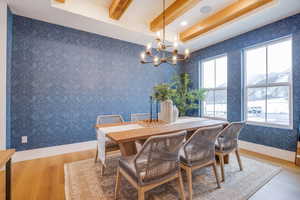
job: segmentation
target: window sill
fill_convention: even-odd
[[[275,124],[263,123],[250,121],[246,121],[247,126],[248,124],[250,125],[259,126],[272,128],[276,128],[289,130],[293,130],[293,127],[292,126],[288,126]]]
[[[227,121],[227,118],[214,117],[202,116],[201,117],[201,118],[205,118],[214,120],[218,120]]]

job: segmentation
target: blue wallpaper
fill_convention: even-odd
[[[18,16],[13,16],[13,52],[11,75],[12,113],[12,147],[21,150],[72,143],[93,140],[95,139],[95,133],[94,126],[97,114],[122,114],[127,121],[131,112],[148,112],[149,105],[148,100],[154,85],[163,82],[168,82],[177,71],[173,66],[167,65],[156,68],[149,65],[143,65],[139,63],[139,55],[143,48],[142,46],[93,34],[72,29]],[[21,144],[21,138],[24,134],[28,136],[28,144]]]
[[[13,16],[9,8],[7,10],[7,68],[6,73],[7,71],[6,82],[6,128],[6,148],[10,148],[11,146],[11,77],[12,57],[12,49],[13,31]]]
[[[227,99],[228,107],[228,121],[238,121],[243,119],[242,113],[243,108],[242,93],[243,95],[242,80],[242,56],[241,52],[243,48],[282,37],[292,35],[293,39],[293,121],[294,126],[293,130],[282,129],[265,127],[261,126],[247,125],[241,134],[240,139],[251,142],[283,149],[293,151],[296,149],[297,134],[297,130],[300,120],[299,121],[300,111],[300,33],[300,14],[293,16],[265,26],[255,30],[211,46],[197,51],[192,54],[191,60],[185,63],[184,67],[184,71],[190,73],[195,87],[197,87],[199,83],[198,63],[203,59],[226,53],[228,57],[228,95]]]

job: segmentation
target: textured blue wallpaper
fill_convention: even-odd
[[[300,14],[299,14],[271,24],[222,42],[200,50],[193,53],[190,61],[186,62],[184,66],[184,71],[190,73],[194,82],[194,86],[197,87],[199,83],[199,60],[226,53],[228,57],[228,95],[227,99],[228,105],[228,120],[233,121],[237,121],[242,120],[243,107],[242,94],[243,94],[242,81],[242,50],[243,48],[289,35],[293,35],[293,121],[294,129],[292,130],[265,127],[261,126],[247,125],[241,134],[240,139],[247,141],[292,151],[295,151],[297,138],[297,130],[299,122],[300,110],[300,31]]]
[[[173,66],[164,65],[156,69],[150,65],[143,65],[139,63],[139,56],[143,47],[138,45],[72,29],[14,15],[13,32],[12,87],[12,147],[22,150],[91,140],[95,140],[95,133],[94,126],[97,114],[121,114],[128,121],[130,112],[148,112],[149,105],[148,101],[154,85],[163,82],[168,82],[177,71]],[[21,135],[28,135],[28,144],[21,144]]]
[[[11,78],[12,58],[12,51],[13,31],[13,16],[9,8],[7,10],[7,68],[6,73],[7,71],[6,86],[6,148],[10,148],[11,146]]]

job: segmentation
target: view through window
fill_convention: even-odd
[[[292,45],[291,38],[285,38],[271,43],[244,50],[245,66],[245,105],[246,103],[245,115],[247,121],[285,126],[291,126],[291,83],[292,53]]]
[[[227,118],[227,56],[220,56],[214,58],[203,61],[201,67],[201,87],[207,90],[207,94],[205,99],[202,104],[202,116],[207,117],[223,118]]]

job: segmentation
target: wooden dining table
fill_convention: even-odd
[[[128,156],[133,155],[137,153],[136,143],[134,142],[145,140],[151,136],[167,134],[173,133],[179,131],[186,131],[191,133],[200,128],[209,127],[219,125],[225,126],[224,127],[228,125],[228,121],[216,120],[205,118],[185,117],[183,118],[179,118],[178,122],[167,124],[163,124],[155,126],[148,126],[143,123],[139,122],[126,122],[111,124],[97,124],[96,127],[98,129],[117,126],[122,126],[136,124],[141,125],[141,127],[136,129],[125,130],[110,132],[106,133],[106,137],[119,144],[120,149],[122,156]]]

